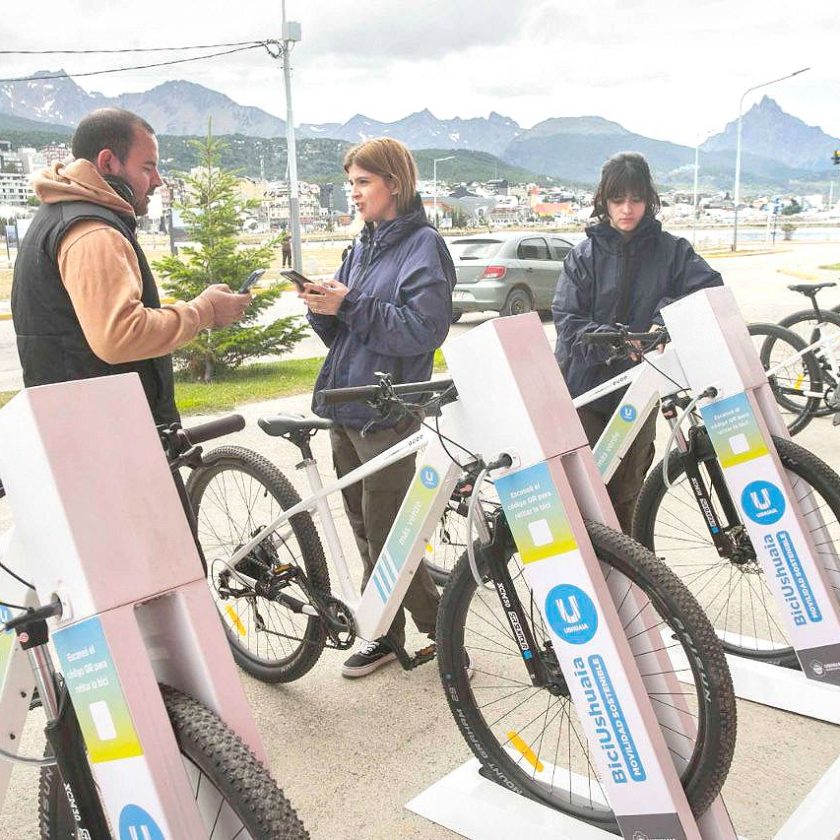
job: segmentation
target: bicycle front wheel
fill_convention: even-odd
[[[524,578],[522,562],[513,546],[507,547],[507,565],[541,657],[552,681],[547,687],[534,687],[495,588],[477,587],[465,555],[459,562],[441,600],[437,629],[439,667],[450,708],[466,742],[489,774],[503,786],[590,822],[614,829],[615,819],[598,778],[593,759],[540,610]],[[689,592],[657,558],[629,538],[597,523],[588,522],[586,526],[619,612],[649,696],[695,815],[705,811],[721,789],[734,751],[736,723],[735,699],[725,658],[709,622]],[[661,634],[662,647],[657,651],[645,646],[639,622],[642,613]],[[663,692],[663,660],[669,673],[690,673],[690,682],[677,684],[676,693]],[[675,716],[691,722],[685,735],[675,723]],[[637,600],[626,597],[634,586]]]
[[[282,513],[300,501],[298,494],[282,473],[262,456],[241,447],[221,447],[204,456],[202,466],[192,472],[187,483],[187,493],[197,521],[198,538],[207,562],[208,584],[216,602],[236,663],[252,676],[266,682],[288,682],[300,678],[312,668],[320,656],[326,641],[325,626],[319,617],[295,613],[276,599],[279,592],[305,603],[311,603],[310,592],[330,594],[329,576],[320,540],[310,515],[304,511],[294,516],[237,563],[235,568],[228,562],[230,557]]]
[[[204,837],[214,840],[306,840],[309,835],[290,804],[267,770],[236,735],[212,712],[195,699],[167,686],[161,686],[162,695],[206,833]],[[39,798],[39,818],[41,837],[50,840],[76,840],[76,824],[62,783],[54,765],[41,770]]]
[[[763,367],[768,373],[768,381],[785,423],[791,435],[795,435],[807,426],[822,403],[823,384],[820,368],[814,355],[809,352],[796,356],[807,347],[804,340],[794,333],[776,324],[757,323],[748,325],[748,330]]]
[[[694,496],[680,455],[673,452],[669,464],[670,487],[666,488],[663,478],[664,465],[661,461],[651,472],[643,485],[634,515],[633,536],[663,560],[692,592],[706,612],[728,652],[773,664],[796,666],[797,659],[791,646],[774,596],[768,584],[752,543],[740,518],[728,519],[725,512],[728,506],[710,477],[721,473],[706,432],[695,448],[699,464],[709,490],[710,505],[721,525],[725,548],[723,555],[719,553],[708,530],[707,521]],[[833,592],[840,599],[840,566],[834,547],[840,539],[840,477],[816,456],[789,440],[774,437],[773,441],[815,546]]]

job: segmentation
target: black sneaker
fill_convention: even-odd
[[[382,666],[396,659],[396,655],[392,649],[385,640],[381,638],[365,644],[354,654],[346,660],[342,667],[342,675],[349,678],[356,678],[366,676]]]

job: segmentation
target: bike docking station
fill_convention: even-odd
[[[731,291],[722,287],[696,293],[662,309],[672,343],[677,347],[685,380],[697,395],[712,387],[717,395],[698,404],[730,492],[776,602],[801,671],[737,656],[727,656],[738,697],[840,725],[840,603],[834,590],[840,592],[840,560],[810,490],[797,499],[770,437],[790,437]],[[821,535],[818,546],[813,534]]]
[[[449,437],[488,460],[509,454],[513,466],[494,473],[495,485],[524,566],[524,577],[534,594],[588,742],[588,753],[624,838],[695,838],[727,840],[737,837],[720,797],[698,821],[694,819],[668,746],[676,739],[691,737],[697,725],[689,713],[659,634],[635,603],[640,591],[627,589],[627,579],[612,575],[606,580],[584,524],[584,517],[618,530],[618,522],[564,382],[536,313],[488,321],[449,345],[445,356],[459,394],[458,402],[444,407],[441,428]],[[510,791],[478,774],[474,760],[425,790],[406,807],[473,840],[498,840],[528,836],[593,840],[615,835]],[[570,790],[587,797],[587,780],[568,770],[543,765],[535,770],[547,779],[559,772]],[[635,616],[632,637],[628,640],[612,590],[621,585],[621,609]],[[654,688],[674,695],[674,704],[655,713],[649,694]],[[652,656],[654,684],[643,682],[635,656]]]
[[[727,655],[736,694],[744,699],[829,722],[840,723],[840,604],[834,591],[840,584],[840,559],[826,532],[818,547],[812,535],[823,520],[810,490],[797,500],[770,436],[790,437],[731,291],[723,286],[698,292],[664,308],[662,314],[670,336],[677,347],[685,378],[696,394],[714,387],[716,396],[700,401],[700,413],[707,428],[726,482],[779,608],[802,671]],[[840,834],[840,816],[836,804],[840,789],[840,758],[828,770],[776,835],[774,840],[792,840],[806,836],[811,840],[835,840]]]
[[[5,561],[21,576],[32,581],[41,605],[59,597],[64,612],[50,624],[52,641],[81,729],[96,783],[115,836],[156,840],[194,840],[207,834],[157,683],[163,682],[201,701],[229,726],[265,765],[266,757],[205,580],[199,556],[137,374],[129,374],[25,389],[0,411],[0,468],[15,525]],[[8,635],[0,637],[0,748],[19,743],[34,679],[25,655]],[[0,803],[5,793],[6,775],[0,762]]]

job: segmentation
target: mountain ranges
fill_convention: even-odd
[[[301,124],[297,129],[300,176],[319,181],[341,181],[341,158],[348,145],[376,136],[395,136],[417,152],[422,177],[431,177],[432,158],[453,154],[457,157],[448,168],[439,163],[439,176],[449,181],[485,180],[494,176],[518,182],[534,180],[538,175],[564,185],[590,185],[596,182],[603,160],[619,151],[634,150],[646,155],[662,187],[689,188],[693,179],[695,148],[632,133],[617,123],[597,116],[551,118],[525,130],[514,120],[494,112],[486,118],[439,119],[426,109],[389,124],[359,114],[344,123]],[[32,81],[0,84],[0,138],[20,141],[31,134],[39,144],[47,136],[68,136],[81,117],[92,109],[111,105],[135,111],[149,121],[161,137],[161,157],[170,160],[173,168],[189,168],[191,150],[185,138],[206,135],[230,135],[227,165],[236,164],[250,176],[283,177],[285,166],[285,121],[260,109],[239,104],[217,91],[187,81],[170,81],[143,92],[110,97],[85,91],[71,79],[38,78]],[[831,155],[840,141],[784,112],[775,101],[766,96],[742,116],[742,181],[746,189],[803,192],[818,191],[832,178]],[[733,181],[737,120],[700,146],[700,183],[703,190],[730,188]],[[54,75],[46,70],[36,76]]]

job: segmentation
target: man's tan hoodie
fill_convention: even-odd
[[[166,355],[193,338],[201,329],[211,327],[214,322],[213,304],[209,299],[199,297],[188,303],[181,303],[156,309],[146,308],[141,301],[142,281],[136,254],[127,239],[113,227],[96,220],[82,220],[71,226],[61,241],[57,254],[59,270],[86,339],[96,356],[110,364],[118,364]],[[33,186],[38,199],[47,204],[83,200],[108,208],[124,216],[135,216],[133,208],[113,191],[92,163],[85,160],[77,160],[69,164],[55,164],[34,179]]]

